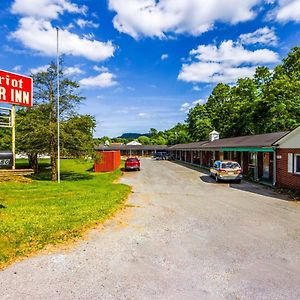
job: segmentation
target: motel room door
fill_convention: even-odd
[[[264,152],[263,155],[263,178],[268,179],[269,179],[270,175],[270,156],[269,152]]]

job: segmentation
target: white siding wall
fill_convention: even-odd
[[[295,131],[295,133],[288,136],[286,140],[282,139],[284,140],[280,143],[279,148],[288,149],[286,148],[295,149],[300,149],[300,128],[297,128]]]

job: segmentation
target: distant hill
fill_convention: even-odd
[[[143,134],[137,133],[123,133],[122,135],[117,138],[133,139],[136,139],[140,137],[141,136],[149,136],[149,134],[147,133]]]

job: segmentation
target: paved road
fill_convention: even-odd
[[[170,162],[143,160],[143,171],[126,173],[122,181],[132,185],[134,191],[129,200],[129,207],[114,219],[106,223],[102,229],[93,230],[89,235],[88,239],[77,244],[72,249],[39,256],[18,263],[0,273],[0,299],[247,299],[300,299],[300,205],[283,200],[270,190],[246,183],[240,185],[216,184],[203,174]]]

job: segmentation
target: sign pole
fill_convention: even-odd
[[[15,118],[15,105],[12,105],[11,113],[12,137],[12,145],[13,161],[12,169],[15,170],[16,162],[16,149],[15,145],[16,135],[16,128],[15,123],[16,125]]]
[[[58,155],[57,156],[57,180],[59,184],[60,182],[60,91],[59,72],[59,29],[58,27],[56,28],[57,32],[57,151]]]

